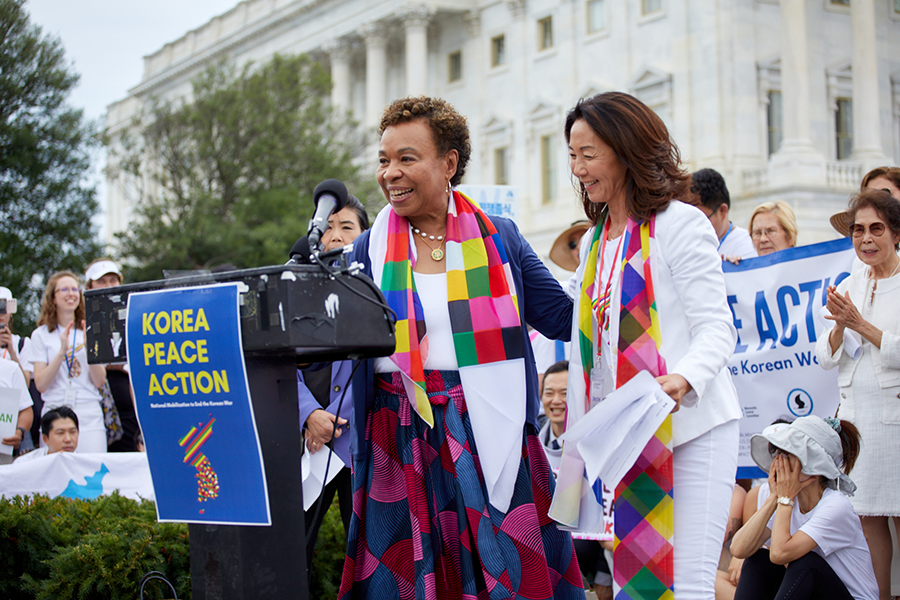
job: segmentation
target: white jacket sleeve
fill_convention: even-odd
[[[690,341],[687,350],[676,363],[668,365],[668,372],[682,375],[694,390],[683,398],[684,406],[693,406],[703,397],[709,384],[723,369],[733,354],[737,339],[731,312],[728,306],[724,277],[717,248],[718,242],[711,224],[701,210],[673,201],[667,211],[665,232],[658,232],[660,248],[671,272],[674,290],[656,289],[657,302],[662,293],[677,293],[689,329]]]

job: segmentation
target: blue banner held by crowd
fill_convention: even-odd
[[[743,413],[737,477],[763,477],[764,473],[753,462],[749,453],[749,439],[779,417],[789,419],[814,414],[823,417],[835,414],[839,399],[836,370],[824,371],[815,359],[816,340],[826,326],[822,313],[828,287],[839,283],[849,275],[855,255],[849,237],[837,240],[788,249],[761,257],[743,260],[739,265],[723,262],[728,299],[738,333],[736,348],[728,367],[737,390]]]
[[[238,283],[233,283],[136,293],[129,295],[126,322],[129,365],[138,418],[143,432],[155,493],[159,520],[230,525],[271,525],[264,466],[249,391],[242,348],[238,308]]]

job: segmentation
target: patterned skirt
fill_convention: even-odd
[[[560,531],[547,515],[554,485],[549,466],[533,426],[526,423],[519,471],[509,509],[503,514],[489,504],[458,371],[427,371],[426,388],[434,413],[435,427],[431,430],[412,410],[398,373],[377,374],[375,401],[365,420],[367,452],[353,460],[353,509],[339,599],[496,600],[509,598],[583,600],[585,593],[570,534]]]

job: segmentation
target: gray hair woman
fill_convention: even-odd
[[[900,313],[896,310],[900,299],[900,260],[896,252],[900,241],[900,204],[885,190],[868,188],[852,200],[848,211],[849,229],[856,253],[863,266],[855,270],[836,287],[830,285],[827,296],[827,308],[834,327],[820,336],[817,342],[816,354],[819,365],[826,369],[839,368],[838,381],[841,393],[840,417],[855,423],[866,442],[861,451],[856,477],[861,491],[851,502],[860,516],[872,556],[882,598],[890,598],[892,545],[887,518],[892,518],[900,531],[900,498],[896,492],[900,479],[896,466],[900,460],[900,402],[896,399],[900,380]]]

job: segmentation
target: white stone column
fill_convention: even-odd
[[[805,5],[806,0],[781,0],[780,5],[781,24],[780,37],[782,49],[781,53],[783,121],[783,141],[779,154],[800,154],[813,153],[809,112],[810,103],[807,28]]]
[[[341,111],[348,111],[351,107],[351,76],[350,63],[351,47],[349,43],[343,40],[337,40],[326,48],[330,57],[331,67],[332,88],[331,99],[333,107]]]
[[[366,110],[364,126],[375,127],[379,123],[386,101],[387,56],[386,52],[387,40],[385,28],[380,23],[371,23],[362,28],[366,46]]]
[[[410,96],[427,94],[427,71],[428,50],[427,43],[427,26],[434,11],[423,5],[415,5],[407,8],[402,14],[403,24],[405,32],[405,63],[406,93]]]
[[[886,161],[881,142],[878,74],[876,41],[875,10],[873,0],[851,0],[852,52],[851,56],[853,95],[852,101],[853,133],[853,144],[852,157],[859,160],[881,164]]]

